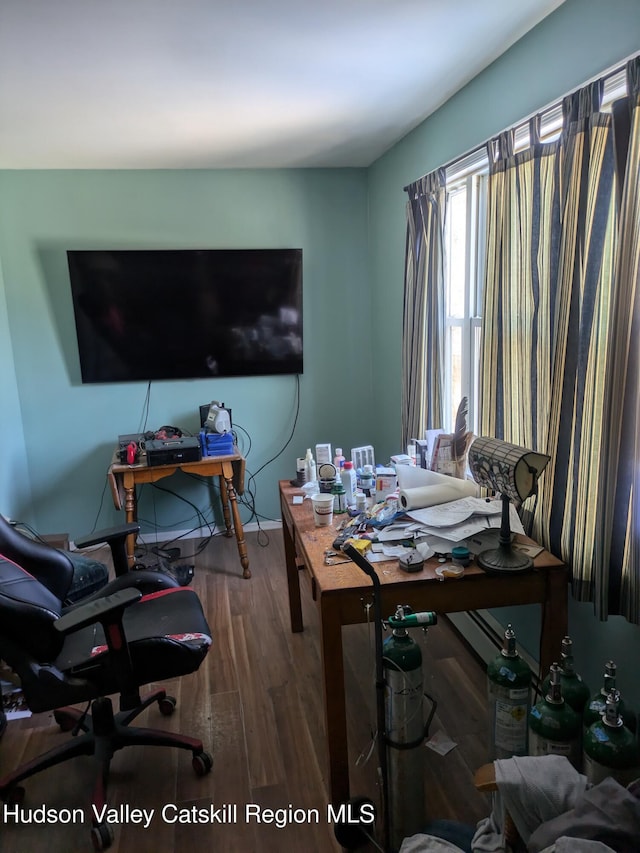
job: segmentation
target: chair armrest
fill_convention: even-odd
[[[100,621],[102,624],[119,622],[125,609],[142,598],[142,594],[139,590],[132,588],[125,588],[112,594],[81,605],[66,613],[53,623],[57,631],[64,634],[68,634]]]
[[[100,530],[86,536],[81,537],[74,540],[77,548],[83,548],[98,544],[105,543],[109,545],[111,551],[116,577],[127,573],[129,569],[125,544],[129,535],[137,534],[141,528],[136,521],[118,526]]]

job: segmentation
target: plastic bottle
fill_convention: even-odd
[[[306,452],[305,463],[305,482],[308,483],[314,482],[317,480],[316,471],[316,466],[311,449],[309,447]]]
[[[363,492],[368,496],[371,496],[372,492],[375,491],[375,479],[372,466],[369,463],[363,466],[360,484]]]
[[[333,463],[336,469],[337,476],[340,476],[342,468],[345,462],[345,458],[342,452],[342,448],[336,447],[334,456]]]
[[[565,636],[562,641],[560,668],[560,680],[563,698],[581,718],[590,696],[589,688],[575,669],[572,644],[570,636]],[[550,682],[549,674],[543,682],[541,690],[543,697],[549,692]]]
[[[346,500],[346,494],[345,489],[341,481],[339,479],[332,488],[332,493],[334,497],[334,513],[338,514],[346,512],[347,507]]]
[[[620,693],[613,688],[605,699],[605,711],[600,720],[591,725],[584,736],[584,771],[590,784],[596,785],[609,775],[625,787],[638,776],[638,753],[634,736],[625,726],[619,713]]]
[[[345,489],[347,506],[355,506],[355,497],[357,489],[357,485],[356,474],[353,468],[353,463],[349,461],[345,461],[341,474],[341,480]]]
[[[616,689],[616,680],[617,668],[613,660],[608,660],[605,665],[603,684],[599,691],[595,693],[585,707],[583,714],[583,734],[594,723],[599,722],[606,709],[606,703],[607,697],[611,691]],[[620,696],[618,704],[618,712],[622,719],[624,724],[634,735],[637,727],[635,713],[624,702]]]
[[[510,623],[504,633],[503,649],[487,666],[488,692],[490,707],[491,731],[489,749],[489,759],[508,758],[514,755],[522,756],[527,754],[527,730],[528,716],[531,705],[531,694],[530,689],[532,674],[529,666],[518,654],[515,634]]]
[[[549,683],[549,691],[541,701],[534,705],[529,714],[529,753],[535,756],[554,754],[566,756],[575,768],[579,770],[581,765],[581,718],[564,699],[562,693],[560,666],[555,662],[551,667]]]

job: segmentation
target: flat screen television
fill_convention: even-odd
[[[219,249],[195,250],[161,250],[71,250],[67,252],[82,383],[98,383],[216,377],[260,376],[303,373],[302,280],[302,249]]]

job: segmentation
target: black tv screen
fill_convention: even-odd
[[[88,383],[216,377],[258,376],[303,373],[302,284],[302,249],[197,250],[168,250],[71,250],[67,252],[82,381]]]

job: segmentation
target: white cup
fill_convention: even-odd
[[[315,526],[319,527],[331,525],[333,518],[333,513],[334,495],[325,493],[318,493],[311,496]]]

